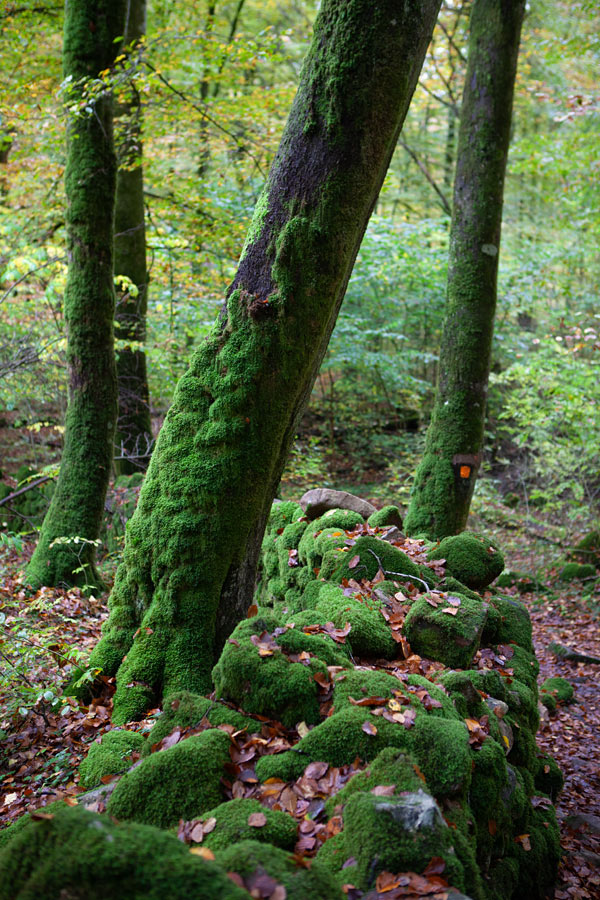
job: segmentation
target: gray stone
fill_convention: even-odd
[[[337,509],[346,509],[354,511],[366,519],[377,511],[373,505],[365,500],[347,492],[318,487],[305,493],[299,502],[307,517],[311,521],[322,515],[328,510]]]

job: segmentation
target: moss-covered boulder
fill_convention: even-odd
[[[374,528],[381,528],[394,526],[401,530],[403,526],[403,520],[401,511],[396,505],[386,505],[381,509],[370,515],[367,521],[370,526]]]
[[[428,594],[415,601],[407,614],[404,625],[404,633],[413,651],[424,657],[442,662],[448,667],[468,669],[479,646],[482,633],[486,620],[488,607],[486,603],[458,595],[449,595],[446,599],[443,595]]]
[[[182,691],[171,694],[164,700],[162,712],[149,734],[142,751],[144,756],[150,753],[153,746],[177,729],[183,729],[197,726],[206,717],[209,723],[215,727],[224,724],[231,725],[237,730],[246,729],[249,733],[260,730],[260,722],[242,714],[221,702],[214,700],[186,691]]]
[[[344,579],[364,579],[373,580],[381,568],[387,578],[400,581],[420,576],[418,566],[402,551],[390,544],[374,536],[362,536],[356,540],[355,544],[343,552],[335,551],[328,553],[324,559],[320,577],[339,583]]]
[[[483,634],[483,641],[492,644],[502,644],[513,643],[518,645],[529,652],[533,652],[531,618],[527,609],[523,604],[514,598],[494,594],[489,601],[488,615]]]
[[[540,579],[526,573],[510,570],[502,573],[497,579],[495,583],[495,588],[516,588],[519,593],[536,592],[542,592],[546,590],[546,587]]]
[[[274,615],[264,614],[239,624],[229,638],[213,671],[213,676],[217,697],[231,700],[243,707],[246,712],[276,718],[285,725],[292,727],[302,721],[312,725],[320,720],[319,686],[315,678],[316,674],[327,677],[327,665],[348,665],[348,658],[336,649],[336,644],[329,638],[313,634],[304,634],[301,629],[281,624]],[[301,662],[298,658],[300,653],[306,654]]]
[[[465,531],[460,534],[446,537],[435,547],[428,552],[428,560],[445,559],[446,571],[451,575],[472,589],[479,590],[483,589],[489,585],[500,575],[504,568],[504,557],[497,545],[486,536],[472,532]]]
[[[101,740],[92,743],[87,756],[81,763],[79,768],[80,784],[87,789],[93,788],[100,784],[104,777],[121,773],[127,770],[133,764],[132,753],[142,753],[146,743],[146,739],[142,734],[121,729],[115,729],[102,736]]]
[[[552,756],[538,753],[538,759],[539,767],[534,779],[535,788],[538,792],[548,795],[554,804],[564,785],[564,777],[560,768]]]
[[[129,820],[166,828],[172,827],[182,818],[191,820],[218,805],[223,799],[221,780],[224,774],[224,766],[230,761],[229,750],[229,735],[217,729],[211,729],[183,740],[171,747],[146,757],[139,765],[121,778],[111,795],[107,809],[110,814],[119,820]]]
[[[547,679],[543,682],[540,688],[540,701],[550,709],[555,708],[557,704],[568,704],[572,702],[574,698],[574,690],[572,686],[566,679],[559,676],[555,676]]]
[[[184,900],[194,897],[206,900],[247,900],[248,894],[228,878],[227,869],[190,853],[188,848],[174,836],[147,825],[125,823],[116,825],[109,816],[101,816],[77,807],[54,809],[49,818],[29,821],[0,852],[0,900],[76,900],[113,900],[120,897],[129,900]]]
[[[582,563],[587,563],[600,568],[600,529],[594,529],[582,538],[577,544],[573,554],[577,560]]]
[[[588,563],[582,563],[570,562],[563,566],[559,574],[559,578],[563,581],[568,582],[576,580],[583,580],[593,578],[597,575],[595,566]]]
[[[390,747],[383,749],[367,768],[355,774],[342,789],[327,800],[326,805],[326,811],[331,817],[338,808],[343,807],[354,794],[360,792],[371,792],[375,789],[385,787],[393,789],[387,796],[397,795],[407,791],[412,792],[423,790],[427,791],[424,777],[418,766],[415,758],[412,754]]]
[[[286,900],[340,900],[340,890],[332,874],[319,861],[312,861],[310,867],[303,865],[302,861],[278,848],[248,839],[216,853],[216,861],[225,871],[238,874],[249,886],[260,879],[259,884],[268,885],[273,891],[278,883],[284,887]],[[258,892],[253,896],[266,896]]]
[[[215,852],[244,840],[253,840],[268,843],[285,850],[293,850],[297,837],[297,823],[288,812],[273,810],[263,806],[258,800],[239,798],[221,804],[217,807],[204,813],[202,817],[203,822],[211,822],[212,830],[203,836],[202,844]]]

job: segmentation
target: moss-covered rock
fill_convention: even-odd
[[[579,562],[584,563],[588,563],[596,567],[600,567],[600,530],[594,529],[582,538],[577,544],[575,548],[574,555]]]
[[[465,531],[460,534],[446,537],[428,553],[428,559],[446,559],[446,572],[476,591],[486,587],[496,579],[504,569],[504,557],[495,543],[483,535]]]
[[[137,767],[123,776],[117,784],[110,798],[107,809],[111,815],[120,820],[130,820],[165,828],[175,825],[181,818],[191,819],[218,805],[223,800],[221,782],[225,764],[229,762],[229,735],[217,729],[210,729],[200,734],[189,737],[169,748],[146,757]]]
[[[328,553],[324,559],[320,577],[339,583],[344,579],[362,579],[373,580],[381,567],[385,576],[393,580],[410,580],[414,577],[419,577],[419,568],[406,554],[391,544],[372,536],[362,536],[356,540],[355,544],[342,553],[335,551]]]
[[[202,821],[217,819],[213,830],[203,837],[203,845],[214,851],[220,850],[244,840],[252,840],[268,843],[285,850],[293,850],[297,837],[297,823],[287,812],[275,811],[261,805],[258,800],[240,798],[225,802],[203,814]],[[252,824],[253,818],[261,814],[267,820],[263,825]]]
[[[495,588],[516,588],[520,593],[535,592],[542,592],[546,590],[544,583],[538,579],[526,573],[515,571],[504,571],[497,579],[495,583]]]
[[[536,790],[549,796],[554,804],[564,785],[564,775],[553,757],[547,754],[538,754],[538,761],[539,767],[537,772],[534,777],[534,784]]]
[[[339,509],[332,509],[308,524],[298,545],[298,558],[303,565],[307,565],[311,568],[320,566],[322,558],[327,551],[338,546],[344,546],[346,537],[345,532],[351,530],[364,521],[358,513],[349,510]],[[329,537],[334,533],[338,532],[338,541],[323,541],[319,542],[319,538],[326,532]]]
[[[84,898],[88,900],[112,900],[116,897],[139,900],[187,900],[192,896],[205,900],[243,900],[249,896],[226,876],[227,869],[193,855],[176,837],[150,826],[126,823],[116,824],[107,816],[100,816],[79,807],[72,808],[64,805],[62,809],[53,809],[52,819],[28,820],[26,824],[0,852],[0,900],[65,900],[69,898]]]
[[[456,595],[448,602],[440,599],[439,595],[430,594],[419,598],[413,604],[406,617],[404,624],[404,633],[413,651],[427,658],[440,661],[446,666],[467,669],[480,645],[480,640],[487,615],[487,604],[464,596]],[[459,600],[459,605],[451,605]]]
[[[80,784],[87,789],[93,788],[101,783],[103,776],[115,775],[127,770],[133,762],[132,755],[134,751],[142,753],[146,743],[145,737],[138,732],[133,732],[120,729],[115,729],[103,735],[100,741],[96,741],[91,745],[87,756],[79,766]]]
[[[482,636],[483,642],[495,644],[515,643],[529,652],[533,652],[531,618],[526,607],[516,599],[498,595],[493,595],[489,601],[488,619]]]
[[[374,528],[380,527],[381,528],[388,526],[394,526],[401,530],[403,526],[403,522],[401,510],[397,506],[391,505],[386,505],[381,509],[370,515],[367,521],[370,526]]]
[[[567,704],[573,701],[574,697],[574,690],[572,686],[566,679],[559,676],[555,676],[545,680],[542,684],[540,690],[540,698],[541,702],[546,704],[548,697],[552,697],[557,703],[563,704]]]
[[[571,562],[564,565],[559,574],[559,578],[564,581],[569,582],[575,580],[582,580],[595,577],[597,573],[594,565],[587,563],[580,564],[580,563]]]
[[[412,754],[390,747],[383,749],[367,768],[355,774],[342,789],[328,799],[326,803],[326,811],[329,816],[333,815],[337,807],[343,807],[356,792],[372,792],[374,788],[382,786],[394,786],[393,796],[407,791],[414,792],[422,790],[428,793],[423,775],[419,769],[415,758]]]
[[[247,881],[253,876],[265,873],[285,888],[287,900],[340,900],[339,888],[332,874],[318,861],[313,861],[308,868],[288,853],[278,848],[248,839],[216,853],[216,861],[226,872],[235,872]]]
[[[176,729],[183,729],[197,725],[206,717],[212,726],[217,726],[226,724],[234,726],[236,730],[246,729],[249,733],[260,730],[260,722],[244,715],[220,702],[186,691],[173,693],[165,699],[162,712],[149,734],[143,750],[144,755],[150,754],[152,747]]]
[[[344,809],[344,842],[346,853],[357,861],[358,886],[366,890],[372,887],[378,874],[383,871],[396,872],[423,872],[432,857],[440,857],[445,861],[444,877],[454,886],[462,890],[465,886],[463,868],[454,851],[451,830],[445,823],[436,802],[423,789],[396,797],[380,797],[367,793],[357,793],[350,798]]]
[[[275,616],[266,614],[240,623],[227,641],[220,658],[213,670],[213,679],[218,697],[231,700],[243,707],[246,712],[276,718],[285,725],[292,726],[302,721],[310,724],[318,722],[320,718],[318,685],[314,678],[316,673],[327,675],[327,664],[340,664],[341,656],[330,639],[304,633],[300,630],[278,625],[279,621]],[[294,661],[291,657],[303,651],[313,655],[304,662]]]

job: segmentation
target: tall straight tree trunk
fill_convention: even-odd
[[[68,277],[65,293],[65,314],[68,338],[67,356],[69,395],[65,426],[65,441],[57,487],[42,526],[38,545],[26,572],[28,583],[49,585],[99,582],[94,565],[95,541],[99,534],[112,457],[116,409],[116,377],[113,344],[114,291],[113,284],[113,219],[116,165],[113,147],[111,101],[107,91],[84,104],[92,107],[91,112],[69,113],[67,129],[67,159],[66,168]],[[119,0],[66,0],[64,30],[64,76],[71,79],[68,106],[81,106],[87,82],[112,65],[117,49],[114,39],[122,33],[124,4]]]
[[[418,468],[405,527],[409,535],[423,533],[432,539],[459,533],[465,526],[482,453],[486,402],[495,310],[504,180],[508,152],[514,83],[525,0],[475,0],[471,14],[467,72],[461,112],[450,241],[447,297],[435,405],[427,435],[424,457]]]
[[[143,185],[141,104],[136,89],[133,85],[129,102],[119,105],[115,111],[115,127],[119,166],[117,176],[114,236],[114,274],[126,276],[135,287],[133,292],[126,288],[118,293],[115,317],[115,337],[121,342],[117,347],[118,412],[115,442],[116,446],[115,467],[117,474],[129,474],[146,469],[151,452],[152,436],[145,351],[128,343],[139,344],[145,342],[148,283]],[[146,0],[127,0],[124,40],[127,47],[143,38],[146,30]]]
[[[202,692],[211,689],[210,671],[225,639],[253,601],[256,564],[265,524],[296,427],[329,340],[357,252],[397,140],[430,39],[440,0],[407,4],[391,0],[324,0],[301,76],[299,89],[264,191],[257,204],[237,272],[218,321],[180,381],[154,451],[135,514],[129,524],[123,558],[110,601],[110,618],[91,662],[110,674],[118,670],[113,720],[122,722],[141,714],[164,693],[183,688]]]

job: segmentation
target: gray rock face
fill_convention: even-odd
[[[376,803],[377,812],[389,815],[396,824],[407,830],[415,830],[432,829],[445,826],[439,807],[434,798],[420,790],[413,793],[408,793],[395,800],[382,800]]]
[[[298,502],[311,522],[329,510],[336,509],[346,509],[354,511],[366,519],[376,512],[376,508],[369,502],[347,492],[323,488],[308,490]]]

